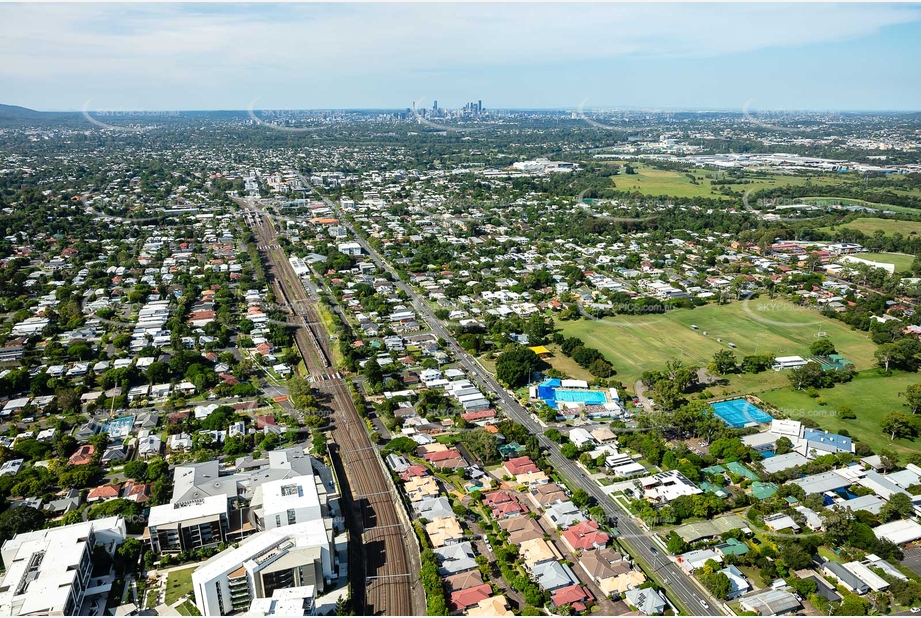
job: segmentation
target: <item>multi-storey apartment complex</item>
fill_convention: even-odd
[[[0,584],[0,615],[83,615],[84,601],[98,595],[104,598],[108,593],[112,583],[96,585],[92,577],[94,548],[100,544],[111,556],[126,537],[125,522],[120,516],[19,534],[4,543],[0,552],[7,570]]]

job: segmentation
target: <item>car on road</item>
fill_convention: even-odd
[[[659,552],[658,551],[656,547],[652,546],[650,546],[650,552],[654,555],[658,555]]]
[[[911,613],[921,613],[921,607],[911,607],[910,609]]]
[[[706,608],[704,609],[709,609],[710,606],[709,605],[705,600],[701,599],[699,601],[702,607]]]

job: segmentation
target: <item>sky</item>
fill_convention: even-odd
[[[750,110],[920,110],[921,102],[921,4],[550,4],[142,4],[0,4],[0,102],[42,110],[403,109],[412,106],[460,107],[467,101],[482,100],[485,108],[546,108],[743,109],[747,102]]]

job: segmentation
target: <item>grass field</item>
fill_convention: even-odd
[[[873,235],[877,230],[881,230],[885,235],[891,235],[897,232],[905,236],[921,234],[921,222],[886,219],[871,217],[863,217],[847,223],[832,227],[820,228],[825,231],[831,231],[837,228],[844,228],[858,230],[868,235]]]
[[[584,369],[580,366],[572,359],[562,354],[559,349],[559,346],[553,345],[548,345],[547,347],[552,353],[552,357],[547,359],[549,364],[555,369],[565,374],[570,378],[591,381],[593,377],[588,370]]]
[[[852,198],[830,197],[806,197],[801,199],[803,203],[822,206],[831,205],[851,205],[864,206],[897,213],[919,214],[919,209],[882,203],[876,203]]]
[[[758,394],[761,399],[779,409],[792,418],[812,418],[824,429],[835,432],[844,428],[853,436],[865,442],[878,453],[880,448],[891,448],[897,451],[921,451],[921,440],[915,442],[905,439],[899,439],[891,443],[879,426],[881,419],[890,411],[909,411],[897,393],[904,391],[909,385],[921,382],[921,374],[895,372],[890,376],[883,376],[875,370],[863,371],[850,383],[840,384],[831,389],[819,390],[820,398],[814,399],[790,386]],[[849,420],[838,419],[834,410],[843,405],[847,405],[855,411],[857,418]],[[827,405],[819,405],[818,400],[824,400]]]
[[[679,197],[713,197],[731,199],[719,193],[719,185],[713,186],[709,177],[717,173],[713,170],[695,169],[684,171],[660,170],[640,162],[630,160],[629,164],[638,172],[630,175],[621,174],[613,178],[618,190],[638,191],[644,194],[657,196],[664,195]],[[780,174],[746,175],[749,184],[727,185],[734,191],[739,192],[784,186],[801,186],[808,182],[814,185],[839,185],[849,178],[849,175],[827,175],[797,176]],[[627,161],[610,161],[611,164],[625,165]],[[688,174],[694,177],[693,183]]]
[[[169,572],[165,594],[165,601],[166,605],[171,605],[177,602],[183,595],[189,595],[193,594],[192,573],[198,568],[198,564],[189,568]]]
[[[576,336],[603,353],[618,372],[617,378],[626,384],[635,381],[645,371],[663,368],[668,360],[677,359],[705,367],[718,350],[727,349],[730,342],[735,343],[737,359],[749,354],[773,352],[776,356],[808,354],[808,346],[814,341],[819,330],[824,331],[835,344],[839,352],[854,363],[859,370],[872,367],[875,344],[862,333],[850,330],[846,325],[783,301],[766,298],[720,306],[711,305],[691,310],[678,310],[662,315],[636,316],[618,316],[596,321],[559,322],[559,326],[566,336]],[[776,371],[755,376],[738,376],[739,385],[762,383],[756,391],[778,386],[785,383]],[[690,329],[692,324],[699,326],[697,330]]]
[[[856,257],[878,262],[895,264],[894,265],[897,272],[904,272],[909,270],[914,260],[914,256],[900,253],[858,253]]]

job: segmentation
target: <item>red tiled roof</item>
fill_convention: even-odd
[[[423,458],[432,463],[444,460],[456,458],[461,458],[460,452],[455,449],[450,449],[442,451],[434,452],[425,454]]]
[[[588,589],[578,584],[576,584],[559,589],[556,593],[552,595],[552,601],[554,606],[560,606],[568,603],[573,605],[575,610],[575,604],[582,602],[595,600]]]
[[[510,459],[503,465],[510,475],[516,476],[520,474],[537,473],[539,469],[530,458],[526,456],[519,457]]]
[[[424,466],[416,464],[417,465],[412,465],[401,473],[399,475],[402,480],[407,480],[418,477],[423,477],[428,475],[428,471]]]
[[[469,412],[462,414],[462,418],[463,418],[467,421],[473,421],[491,418],[495,418],[496,414],[495,409],[489,409],[487,410],[477,411],[473,412]]]
[[[492,509],[493,516],[497,518],[502,517],[506,517],[518,514],[524,512],[523,506],[515,502],[510,502],[497,505]]]
[[[452,611],[461,611],[478,603],[492,596],[492,587],[488,584],[483,584],[475,587],[453,592],[449,596],[449,605]]]
[[[68,463],[73,466],[87,464],[91,462],[95,451],[95,447],[88,444],[79,447],[71,456]]]
[[[120,493],[121,485],[116,483],[115,485],[106,485],[93,488],[87,495],[87,499],[106,498],[118,498]]]
[[[587,520],[565,530],[561,535],[572,548],[578,550],[583,550],[606,545],[609,540],[609,535],[602,531],[600,531],[597,523],[591,520]]]

